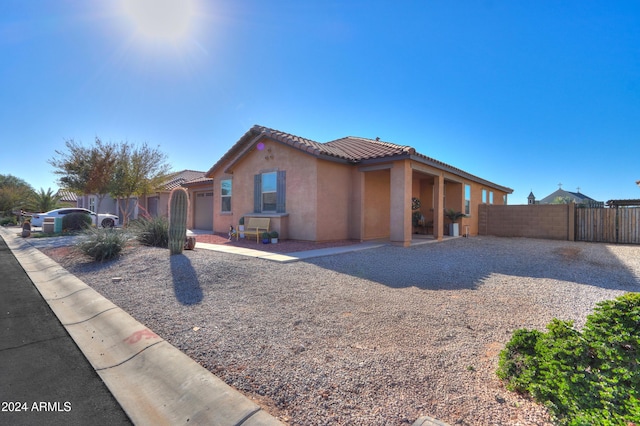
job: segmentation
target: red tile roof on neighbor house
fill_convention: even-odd
[[[64,202],[68,202],[73,203],[77,202],[77,194],[69,190],[63,189],[58,190],[58,191],[56,195],[59,199],[59,201]]]
[[[194,179],[193,179],[183,183],[182,186],[188,187],[189,186],[194,186],[199,185],[203,183],[212,183],[213,179],[212,178],[208,178],[203,175],[204,176]]]
[[[413,147],[359,137],[349,136],[328,142],[322,143],[255,124],[251,129],[244,134],[212,167],[204,176],[211,177],[219,167],[228,163],[226,170],[231,169],[263,136],[324,159],[344,162],[352,164],[365,164],[376,161],[409,158],[434,167],[504,191],[512,194],[512,189],[490,182],[459,169],[417,152]]]
[[[180,186],[185,183],[204,177],[205,172],[199,171],[188,170],[184,170],[169,175],[167,181],[164,182],[162,186],[162,190],[169,191]]]

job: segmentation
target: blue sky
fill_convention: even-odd
[[[559,188],[576,190],[601,201],[619,198],[639,198],[640,159],[640,1],[537,1],[220,0],[198,1],[183,0],[177,8],[174,0],[142,0],[3,0],[0,8],[0,173],[20,177],[37,189],[58,188],[49,160],[68,138],[90,145],[97,136],[105,141],[146,142],[166,153],[174,170],[208,170],[252,125],[259,124],[321,142],[348,136],[360,136],[413,146],[421,153],[515,190],[508,203],[523,204],[531,190],[540,199]]]

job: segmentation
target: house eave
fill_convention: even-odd
[[[500,185],[494,183],[471,174],[460,169],[449,165],[421,154],[411,155],[411,159],[417,162],[437,169],[446,172],[459,176],[463,178],[509,194],[513,194],[513,189]]]

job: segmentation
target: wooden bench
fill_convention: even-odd
[[[236,240],[238,240],[240,232],[242,232],[246,235],[256,235],[256,240],[259,244],[261,234],[264,232],[269,232],[270,218],[263,218],[249,217],[245,222],[245,231],[237,231],[236,236]]]

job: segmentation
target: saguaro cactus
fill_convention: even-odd
[[[187,225],[188,197],[187,191],[182,188],[174,188],[170,194],[169,209],[169,226],[168,230],[169,236],[168,244],[171,255],[182,253],[186,238]]]

